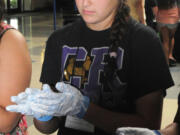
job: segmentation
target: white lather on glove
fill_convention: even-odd
[[[118,128],[116,131],[116,135],[161,135],[157,130],[153,130],[155,131],[145,128],[140,128],[128,127],[124,127],[122,128]]]
[[[18,105],[11,105],[6,107],[6,110],[13,112],[19,112],[26,115],[31,115],[37,118],[39,117],[48,116],[64,116],[69,115],[76,116],[80,118],[82,118],[87,110],[90,102],[88,97],[82,95],[80,91],[76,88],[68,84],[66,84],[62,82],[58,82],[56,85],[56,89],[60,92],[56,93],[52,91],[49,85],[45,84],[43,85],[43,89],[41,90],[37,89],[27,88],[26,91],[21,93],[16,96],[11,96],[11,101],[16,103]]]

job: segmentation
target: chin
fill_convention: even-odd
[[[97,19],[96,19],[92,17],[91,17],[87,16],[89,17],[83,16],[83,19],[86,23],[91,24],[96,24],[98,22]]]

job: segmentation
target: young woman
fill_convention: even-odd
[[[76,4],[82,18],[81,19],[54,32],[48,39],[46,49],[44,61],[40,80],[43,84],[43,90],[33,89],[28,88],[25,92],[17,96],[13,97],[13,101],[18,105],[8,106],[6,110],[19,112],[36,117],[34,120],[35,127],[43,133],[49,134],[59,129],[58,134],[67,135],[109,135],[115,132],[116,128],[120,127],[129,126],[144,127],[154,129],[159,129],[161,124],[162,107],[164,94],[166,89],[173,85],[173,83],[164,55],[160,41],[155,32],[147,27],[131,19],[129,15],[129,10],[125,0],[76,0]],[[51,91],[55,86],[59,93]],[[58,116],[67,116],[64,122],[64,117]],[[47,84],[51,86],[51,88]]]
[[[5,109],[6,106],[12,104],[11,100],[10,102],[10,97],[17,94],[17,93],[21,92],[28,86],[29,86],[31,75],[31,62],[27,47],[26,42],[24,38],[21,33],[11,27],[3,22],[2,17],[3,17],[4,5],[4,0],[0,0],[0,134],[3,135],[27,135],[27,124],[25,119],[26,118],[21,115],[17,113],[7,112]]]
[[[169,65],[170,66],[174,66],[176,65],[176,61],[172,54],[174,46],[174,35],[177,28],[179,19],[178,6],[178,1],[176,0],[157,0],[157,7],[158,9],[156,13],[155,12],[157,22],[157,26],[160,33],[161,39],[162,37],[163,46],[166,58]]]

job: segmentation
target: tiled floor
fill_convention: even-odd
[[[12,25],[20,30],[25,36],[28,44],[29,50],[32,60],[33,65],[32,63],[33,70],[32,74],[31,87],[40,88],[41,86],[39,80],[44,53],[45,43],[48,37],[53,31],[53,13],[39,13],[35,12],[37,13],[29,13],[17,15],[12,15],[8,17],[6,17],[6,20]],[[167,93],[167,97],[166,97],[164,102],[163,117],[162,127],[163,127],[172,122],[174,116],[177,108],[177,96],[180,90],[180,64],[177,65],[177,66],[170,69],[172,74],[175,81],[175,86],[169,89]],[[32,118],[27,116],[29,128],[29,135],[41,135],[34,127],[32,122]],[[62,26],[62,18],[60,14],[57,14],[57,26],[60,27]],[[56,133],[52,134],[55,135]]]

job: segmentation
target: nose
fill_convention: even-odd
[[[90,5],[91,4],[91,0],[84,0],[83,3],[84,7],[86,7]]]

